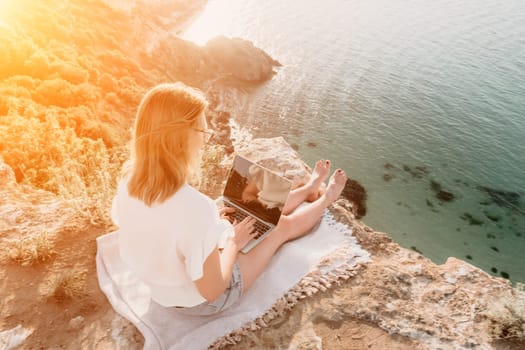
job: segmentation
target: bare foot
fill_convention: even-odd
[[[324,195],[330,204],[334,202],[339,197],[343,190],[346,183],[347,179],[345,172],[341,169],[337,169],[332,176],[329,181],[328,186]]]
[[[324,193],[325,187],[324,182],[328,176],[330,172],[330,161],[321,159],[321,160],[317,161],[309,181],[306,185],[310,187],[310,193],[306,199],[310,202],[316,200]]]

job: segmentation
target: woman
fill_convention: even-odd
[[[323,194],[318,191],[330,173],[330,161],[318,161],[310,180],[306,185],[292,191],[283,209],[283,216],[274,230],[259,244],[245,255],[239,252],[251,239],[254,221],[250,218],[232,224],[227,219],[234,209],[228,208],[218,209],[213,201],[189,185],[188,181],[199,167],[202,149],[210,134],[204,112],[207,106],[206,100],[199,91],[179,83],[158,85],[145,94],[138,109],[133,132],[131,159],[118,186],[112,209],[114,221],[119,227],[119,248],[122,259],[137,276],[150,287],[153,301],[165,307],[176,307],[179,312],[196,315],[206,315],[222,311],[235,303],[263,271],[280,246],[307,233],[319,220],[325,208],[338,198],[346,181],[345,173],[339,168],[331,178]],[[310,205],[296,209],[306,200],[313,201]]]

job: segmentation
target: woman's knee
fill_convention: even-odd
[[[284,242],[292,240],[301,234],[301,226],[294,220],[293,216],[282,216],[278,224],[278,229],[282,237],[284,237]]]
[[[278,225],[279,230],[283,230],[284,232],[288,232],[289,230],[293,228],[292,218],[288,215],[282,215],[279,221],[277,227]]]

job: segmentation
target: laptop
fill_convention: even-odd
[[[222,201],[226,207],[232,207],[236,209],[230,218],[235,219],[239,222],[243,220],[246,216],[250,216],[256,219],[255,228],[253,239],[240,251],[247,253],[265,238],[276,226],[281,216],[283,207],[291,190],[292,183],[287,179],[270,170],[247,159],[241,156],[236,155],[229,173],[222,197]]]

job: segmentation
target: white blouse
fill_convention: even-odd
[[[203,263],[216,246],[223,247],[227,237],[234,234],[232,226],[227,220],[220,219],[216,204],[208,197],[185,183],[173,196],[162,203],[149,207],[139,200],[128,195],[127,182],[123,180],[119,183],[116,196],[113,201],[112,214],[113,221],[119,226],[119,247],[121,258],[136,275],[150,287],[152,299],[163,306],[195,306],[205,301],[192,281],[200,279],[203,275]]]

